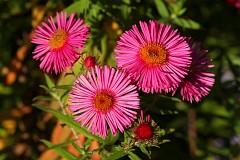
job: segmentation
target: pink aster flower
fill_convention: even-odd
[[[80,55],[79,50],[83,50],[85,48],[84,43],[87,39],[89,35],[88,34],[89,29],[87,25],[83,25],[84,21],[83,19],[74,19],[75,13],[71,14],[67,21],[67,15],[65,11],[61,13],[56,15],[56,24],[51,16],[48,20],[49,24],[42,22],[42,27],[39,26],[38,25],[31,43],[38,44],[33,53],[34,54],[33,59],[41,61],[40,66],[41,69],[46,72],[49,73],[55,72],[55,74],[59,73],[66,69],[66,67],[72,67],[73,63],[77,61]]]
[[[192,58],[192,63],[188,74],[180,85],[180,93],[182,97],[183,100],[186,100],[191,102],[191,104],[194,100],[198,103],[202,98],[203,97],[209,94],[210,90],[210,88],[214,85],[215,79],[212,77],[216,76],[212,73],[209,73],[207,70],[214,67],[214,65],[211,65],[207,64],[211,61],[210,57],[205,56],[205,54],[209,51],[205,50],[200,50],[200,47],[201,43],[196,43],[195,45],[193,39],[189,38],[188,37],[188,42],[192,50],[191,54]],[[174,95],[177,89],[175,89],[173,93]]]
[[[133,81],[136,81],[136,85],[140,88],[142,88],[143,92],[149,93],[150,92],[163,92],[161,91],[169,92],[173,87],[178,86],[181,81],[187,74],[187,69],[191,63],[190,50],[189,46],[184,37],[181,37],[177,30],[172,29],[171,26],[167,26],[163,24],[160,24],[156,21],[151,21],[151,19],[148,23],[139,21],[140,29],[138,29],[136,25],[133,25],[131,29],[127,31],[120,36],[120,39],[117,43],[115,58],[118,67],[126,71],[132,77]]]
[[[75,117],[75,121],[81,122],[81,127],[86,126],[89,131],[91,128],[91,133],[94,134],[98,133],[99,136],[103,137],[107,137],[108,133],[108,129],[109,127],[113,135],[116,135],[119,129],[122,133],[125,127],[127,127],[131,125],[137,114],[135,110],[140,108],[139,105],[139,101],[137,89],[136,85],[130,85],[131,81],[128,77],[126,73],[107,66],[101,67],[95,66],[95,69],[93,68],[87,72],[86,76],[82,75],[76,80],[71,92],[69,96],[69,108],[73,113]]]

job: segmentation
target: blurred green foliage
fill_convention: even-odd
[[[38,14],[44,9],[42,21],[46,19],[49,15],[54,15],[56,11],[66,10],[68,15],[72,12],[76,12],[78,16],[84,18],[91,28],[91,36],[87,43],[87,52],[100,56],[99,63],[115,66],[113,55],[113,51],[117,40],[120,34],[135,24],[140,20],[148,20],[153,19],[166,24],[171,24],[174,28],[178,28],[184,35],[193,37],[197,41],[202,41],[202,47],[208,49],[215,67],[212,72],[216,74],[216,82],[210,94],[199,103],[190,104],[186,102],[179,102],[180,95],[174,99],[171,99],[170,95],[160,96],[155,94],[149,95],[142,94],[143,100],[142,106],[158,124],[162,128],[175,128],[175,131],[163,137],[171,140],[171,142],[163,144],[158,148],[152,148],[152,159],[195,159],[208,160],[221,159],[223,160],[240,158],[240,27],[240,11],[232,6],[228,5],[224,0],[213,1],[205,0],[193,0],[189,1],[181,0],[114,0],[110,1],[104,0],[75,0],[71,1],[63,0],[58,1],[54,0],[44,1],[32,0],[27,2],[15,0],[4,0],[0,2],[0,6],[4,6],[0,11],[0,67],[1,71],[0,82],[0,120],[3,122],[8,119],[13,119],[18,122],[13,134],[9,133],[7,128],[1,122],[0,127],[0,148],[3,153],[0,154],[0,159],[37,159],[43,150],[39,149],[41,146],[39,139],[48,139],[53,128],[42,129],[37,125],[43,114],[41,111],[35,108],[29,113],[23,113],[24,106],[31,106],[33,97],[37,95],[45,95],[45,91],[39,88],[39,84],[44,84],[44,75],[38,68],[38,62],[33,61],[31,53],[34,47],[29,42],[31,38],[31,31],[36,27],[33,23],[35,18],[33,13],[36,8],[41,8]],[[23,152],[20,154],[14,151],[18,143],[23,143],[31,147],[31,153]],[[121,159],[129,158],[136,159],[135,153],[144,160],[149,158],[136,148],[136,152],[130,154]],[[19,48],[24,45],[28,45],[27,51],[21,54],[25,55],[23,59],[19,59],[18,54]],[[17,118],[13,116],[11,111],[16,108],[22,112],[23,116]],[[22,138],[22,133],[28,133],[29,137],[26,139]],[[57,82],[58,76],[52,75],[50,78]],[[16,62],[21,63],[20,68],[16,66]],[[50,142],[44,141],[49,146],[53,145]],[[79,68],[75,68],[75,72],[79,73]],[[191,131],[197,133],[191,137]],[[5,146],[1,149],[2,141]],[[21,127],[23,124],[25,128]]]

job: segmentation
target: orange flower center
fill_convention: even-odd
[[[95,98],[94,100],[94,104],[97,109],[101,111],[106,111],[110,108],[111,108],[114,102],[114,97],[112,95],[102,92],[100,93],[98,93]]]
[[[62,29],[58,29],[56,32],[56,33],[53,34],[49,41],[49,44],[52,49],[55,49],[60,48],[65,44],[67,37],[67,33],[66,31]]]
[[[163,46],[158,44],[150,43],[148,43],[140,49],[140,55],[141,59],[145,61],[146,63],[147,64],[151,66],[158,65],[162,65],[165,61],[166,63],[167,57],[167,52]]]

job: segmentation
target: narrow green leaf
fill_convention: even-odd
[[[88,150],[91,142],[92,142],[92,139],[87,139],[84,144],[85,151],[86,150]]]
[[[44,74],[46,83],[49,89],[53,88],[55,85],[48,75],[46,73]]]
[[[73,85],[58,85],[53,88],[59,89],[70,90],[71,90],[71,86]]]
[[[82,155],[78,160],[86,160],[89,155],[87,153],[86,155]]]
[[[106,61],[107,57],[108,59],[107,50],[107,37],[105,34],[101,39],[100,41],[101,45],[101,52],[103,56],[102,56],[104,61]]]
[[[181,16],[186,10],[186,8],[183,8],[185,1],[186,0],[179,0],[181,1],[176,1],[176,3],[170,3],[169,5],[169,9],[171,13],[171,18],[173,16],[174,18],[174,15]]]
[[[53,91],[53,90],[43,85],[41,85],[39,86],[47,91],[45,92],[47,92],[53,97],[57,98],[58,97],[56,93],[54,92]]]
[[[121,13],[124,19],[130,18],[129,17],[129,16],[131,12],[131,8],[127,5],[121,5],[120,10],[121,8]]]
[[[42,88],[49,93],[53,91],[46,86],[44,85],[40,85],[38,86]]]
[[[173,101],[177,102],[181,102],[181,99],[174,97],[169,97],[165,95],[160,95],[160,97],[161,97],[172,100]]]
[[[56,145],[55,145],[50,142],[46,140],[41,140],[44,144],[48,146],[48,148],[51,148],[55,151],[62,157],[67,159],[68,160],[76,160],[79,158],[74,155],[65,150],[66,149],[61,148],[61,146],[56,147]]]
[[[169,139],[164,139],[159,143],[161,144],[171,142]]]
[[[178,11],[177,15],[179,16],[183,15],[186,11],[187,9],[186,8],[182,8],[182,9]]]
[[[105,146],[106,145],[110,145],[115,143],[118,139],[119,138],[119,134],[118,134],[115,136],[112,135],[110,131],[108,132],[108,136],[104,141]]]
[[[103,142],[103,139],[95,135],[90,134],[92,133],[87,132],[85,128],[80,128],[80,124],[79,123],[74,121],[73,118],[67,115],[65,115],[61,112],[48,107],[43,106],[38,104],[34,104],[32,105],[44,111],[52,113],[53,115],[62,121],[68,126],[73,128],[74,129],[78,132],[85,135],[88,138],[97,140],[101,142]]]
[[[107,158],[110,160],[112,160],[119,159],[127,155],[126,151],[125,153],[124,150],[119,150],[121,151],[117,151],[112,154]]]
[[[200,24],[190,19],[176,18],[172,20],[174,21],[173,22],[178,25],[184,28],[193,29],[200,29]]]
[[[171,128],[167,129],[160,129],[160,131],[158,133],[159,136],[163,136],[167,134],[171,133],[175,131],[175,129]]]
[[[75,2],[66,8],[64,9],[67,13],[69,15],[73,12],[75,12],[79,14],[81,14],[88,10],[91,3],[90,4],[90,0],[82,0]]]
[[[75,142],[73,142],[71,143],[76,150],[82,155],[85,155],[86,152],[85,152],[84,148],[80,148]]]
[[[139,147],[142,152],[146,155],[147,155],[150,160],[151,158],[151,156],[149,152],[146,148],[145,146],[141,145]]]
[[[37,96],[33,98],[33,101],[40,100],[51,101],[55,100],[53,98],[44,96]]]
[[[67,90],[61,95],[61,97],[60,98],[62,103],[63,103],[67,100],[68,96],[68,93],[71,91]]]
[[[157,10],[159,14],[160,15],[164,18],[168,18],[169,16],[169,12],[164,2],[162,1],[164,0],[154,0]]]
[[[43,139],[39,140],[48,146],[48,149],[52,149],[64,147],[73,141],[73,140],[68,141],[63,143],[57,144],[53,144],[50,146],[49,146],[45,143],[48,143],[48,141]]]
[[[128,157],[132,160],[141,160],[141,158],[132,152],[128,152]]]

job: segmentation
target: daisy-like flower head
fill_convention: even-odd
[[[179,32],[171,28],[171,26],[167,26],[163,24],[160,24],[156,21],[151,21],[147,22],[139,22],[140,26],[139,30],[136,25],[133,25],[131,30],[125,31],[120,37],[120,39],[117,43],[115,58],[118,67],[125,70],[131,76],[133,80],[137,82],[137,86],[147,93],[152,92],[161,92],[163,91],[168,92],[174,87],[178,86],[181,81],[187,74],[187,69],[191,63],[190,50],[189,46],[184,37],[180,36]]]
[[[102,137],[108,137],[108,129],[109,127],[113,135],[116,135],[119,129],[122,133],[125,127],[127,127],[131,125],[137,114],[135,110],[140,108],[139,105],[139,101],[137,89],[136,85],[130,85],[131,81],[126,73],[107,66],[100,67],[96,66],[86,73],[86,76],[82,75],[76,80],[71,92],[69,96],[69,108],[73,113],[75,117],[75,121],[81,122],[81,127],[86,126],[89,131],[90,129],[92,134],[97,134]]]
[[[38,45],[33,52],[33,59],[41,61],[40,65],[40,69],[48,73],[54,72],[56,74],[63,71],[68,67],[72,67],[73,63],[77,61],[80,55],[79,50],[83,50],[85,48],[84,43],[89,37],[89,30],[88,26],[83,24],[85,20],[81,19],[74,19],[75,13],[71,14],[67,21],[67,12],[56,13],[56,24],[51,16],[48,20],[49,24],[42,22],[42,27],[38,26],[31,42]]]
[[[189,38],[187,40],[189,44],[192,49],[191,53],[192,59],[192,63],[188,74],[180,85],[180,93],[182,97],[183,100],[190,101],[191,103],[195,100],[197,102],[199,102],[202,98],[203,97],[208,95],[212,86],[213,86],[215,81],[214,76],[216,76],[212,73],[208,73],[210,72],[206,71],[215,66],[208,63],[211,61],[210,57],[204,55],[209,51],[205,50],[200,50],[201,43],[196,43],[195,45],[193,39]],[[173,93],[174,95],[177,89],[177,88],[176,88]]]

